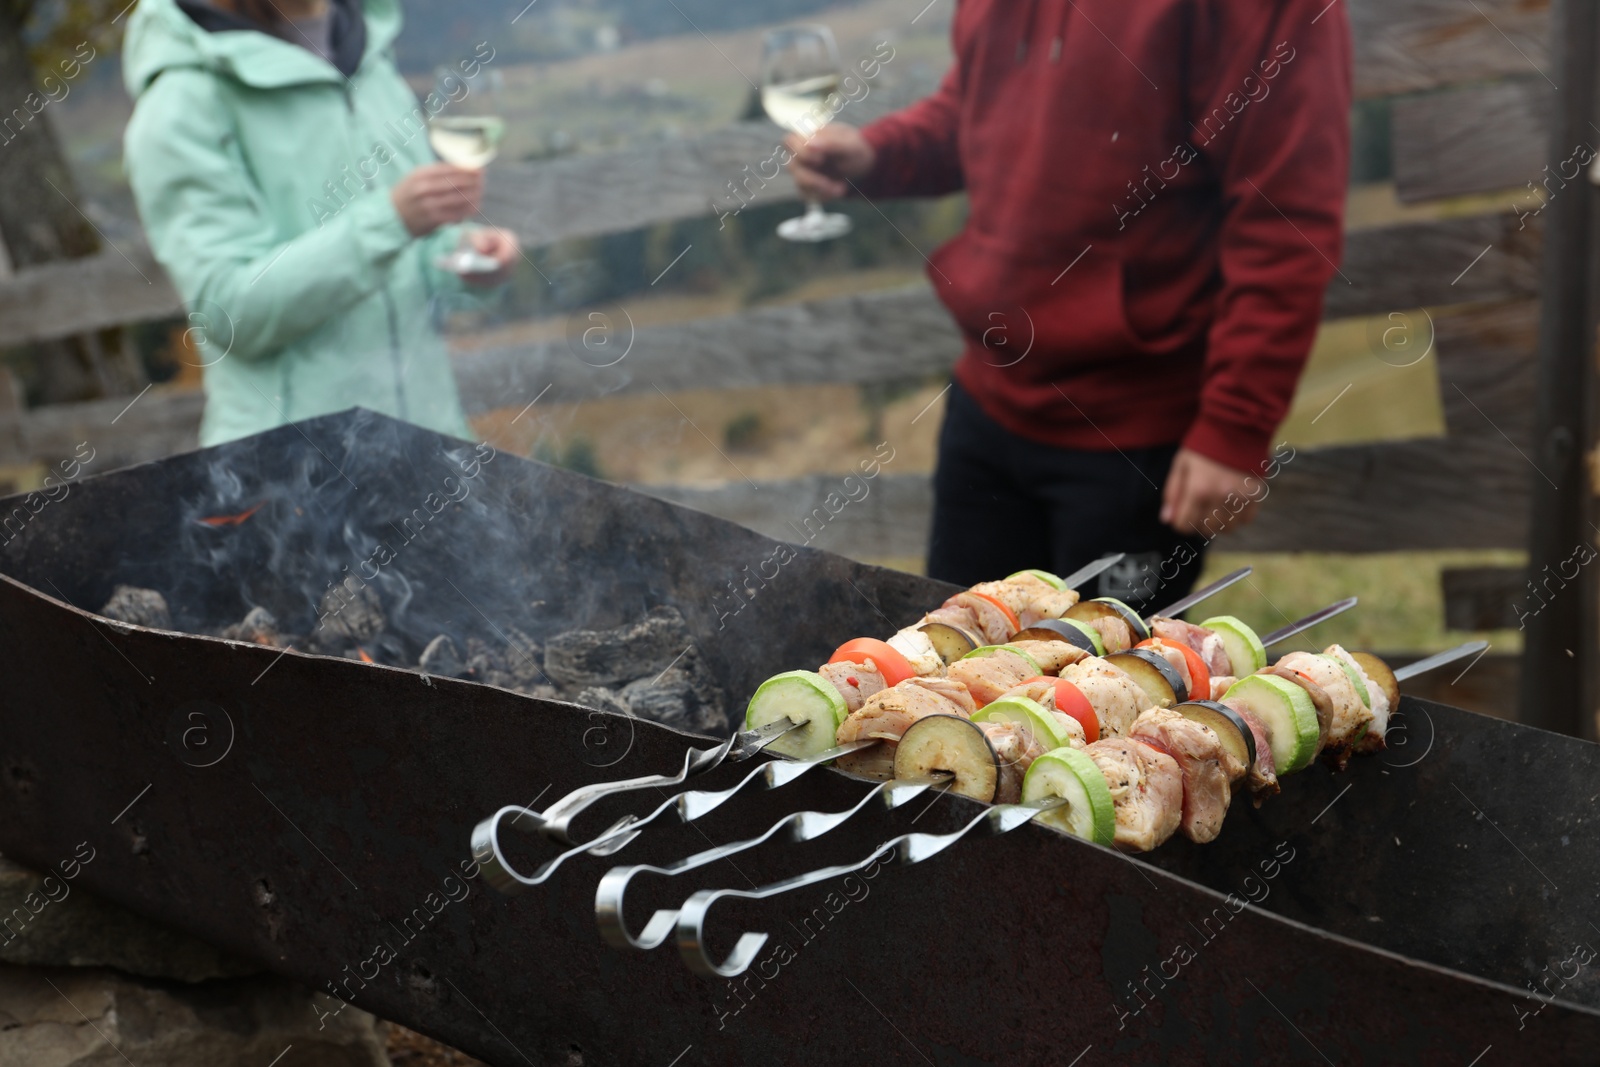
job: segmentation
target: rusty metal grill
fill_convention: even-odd
[[[703,740],[648,721],[410,669],[120,624],[91,615],[121,583],[163,590],[179,630],[220,630],[260,604],[304,631],[341,566],[358,564],[373,533],[422,507],[473,446],[363,412],[345,412],[212,449],[88,479],[32,517],[0,554],[0,852],[46,867],[87,839],[100,850],[79,885],[498,1064],[999,1063],[1193,1062],[1358,1063],[1582,1062],[1600,1042],[1600,980],[1575,946],[1592,944],[1600,849],[1588,825],[1600,767],[1596,746],[1429,702],[1405,701],[1403,743],[1338,775],[1313,767],[1258,811],[1237,803],[1218,842],[1129,858],[1032,825],[957,847],[929,862],[773,899],[719,904],[717,930],[774,933],[752,971],[735,982],[697,979],[670,953],[617,953],[595,932],[594,885],[615,859],[582,855],[522,897],[502,898],[470,875],[469,832],[484,813],[608,778],[675,771]],[[405,656],[439,633],[493,643],[513,625],[539,643],[565,631],[623,626],[653,608],[676,609],[732,712],[766,675],[823,659],[842,635],[891,632],[946,596],[946,586],[803,548],[766,579],[777,544],[748,530],[614,486],[501,454],[484,465],[465,501],[441,509],[375,578]],[[636,908],[676,907],[691,889],[761,884],[860,856],[908,829],[947,834],[970,822],[981,808],[956,796],[869,813],[804,846],[766,845],[687,877],[642,881]],[[626,863],[660,863],[762,832],[785,810],[845,811],[871,786],[824,768],[784,787],[781,807],[747,796],[687,826],[653,826],[627,849]],[[588,813],[596,830],[662,799],[645,795]],[[748,765],[721,767],[695,780],[696,788],[730,788]],[[529,838],[526,870],[554,854],[555,845]],[[246,522],[217,526],[198,521],[260,506]]]

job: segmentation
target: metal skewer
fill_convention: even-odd
[[[629,932],[624,917],[624,898],[633,876],[646,872],[671,877],[717,862],[758,846],[787,831],[787,840],[797,843],[813,840],[840,826],[877,801],[890,811],[912,800],[930,788],[953,778],[947,773],[924,778],[889,780],[870,791],[846,811],[831,813],[808,811],[791,813],[754,838],[711,848],[664,866],[641,864],[610,869],[601,879],[595,897],[596,920],[602,937],[615,948],[655,949],[670,936],[678,921],[679,911],[669,909],[657,910],[637,938]]]
[[[1126,554],[1120,552],[1102,557],[1082,567],[1078,570],[1066,576],[1062,580],[1066,589],[1074,589],[1101,573],[1122,560]]]
[[[1269,633],[1261,638],[1263,647],[1269,647],[1353,608],[1358,602],[1358,598],[1353,596],[1339,601]]]
[[[858,862],[823,868],[754,889],[700,890],[689,897],[680,910],[676,927],[679,951],[690,970],[702,976],[735,977],[750,967],[769,935],[758,932],[743,932],[728,957],[719,964],[707,954],[704,941],[704,924],[711,905],[724,898],[759,900],[850,874],[892,856],[891,864],[910,865],[929,859],[974,831],[986,836],[999,835],[1020,827],[1044,812],[1067,803],[1063,798],[1055,797],[1022,804],[998,805],[984,809],[960,830],[947,834],[910,833],[888,840]]]
[[[879,743],[874,738],[833,748],[804,759],[769,762],[755,768],[733,787],[716,791],[689,790],[670,797],[645,816],[629,814],[595,838],[569,848],[540,866],[532,875],[524,875],[514,869],[500,847],[500,823],[507,817],[513,818],[513,826],[526,819],[530,824],[523,832],[534,833],[540,828],[540,813],[519,805],[505,806],[473,829],[472,840],[473,857],[480,865],[492,887],[508,895],[542,884],[568,859],[586,852],[596,855],[610,855],[622,849],[642,832],[644,827],[671,812],[684,824],[703,817],[756,781],[767,791],[789,784],[810,770],[838,757]]]
[[[1254,569],[1250,566],[1245,566],[1218,579],[1180,599],[1162,610],[1151,613],[1148,617],[1174,617],[1221,591],[1249,576]]]
[[[542,813],[524,809],[523,819],[530,820],[539,833],[561,844],[574,844],[569,835],[571,821],[580,813],[599,800],[625,792],[680,784],[692,775],[706,772],[725,762],[737,762],[754,756],[773,741],[803,724],[785,718],[760,727],[736,733],[714,748],[686,752],[682,771],[674,775],[651,775],[579,787],[551,804]]]
[[[1397,682],[1401,682],[1467,657],[1480,654],[1489,647],[1488,641],[1478,640],[1465,643],[1452,649],[1441,652],[1400,668],[1393,672]]]

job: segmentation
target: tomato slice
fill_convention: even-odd
[[[1176,762],[1177,758],[1173,752],[1166,745],[1156,738],[1145,735],[1131,735],[1128,740],[1142,744],[1171,758]]]
[[[1017,615],[999,599],[989,594],[979,593],[969,591],[970,595],[981,598],[998,608],[1006,618],[1014,635],[1023,628]]]
[[[826,662],[830,664],[844,662],[863,664],[870,658],[884,678],[887,687],[917,676],[909,661],[900,653],[883,641],[870,638],[858,638],[841,645]]]
[[[1099,739],[1098,717],[1094,708],[1082,691],[1068,680],[1055,677],[1039,676],[1021,683],[1027,685],[1042,681],[1051,683],[1054,689],[1054,708],[1077,720],[1083,728],[1086,743],[1093,743]]]
[[[1192,700],[1206,700],[1211,699],[1210,673],[1202,657],[1192,649],[1176,641],[1163,641],[1158,638],[1150,638],[1135,647],[1151,647],[1174,648],[1180,652],[1185,661],[1190,680],[1188,698]]]

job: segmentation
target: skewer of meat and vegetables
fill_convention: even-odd
[[[1351,597],[1263,637],[1237,617],[1216,616],[1196,625],[1174,617],[1217,589],[1209,588],[1147,619],[1110,597],[1085,601],[1047,572],[1026,571],[963,591],[886,641],[864,638],[844,643],[818,671],[786,671],[758,687],[746,714],[749,728],[787,718],[803,724],[771,747],[789,756],[813,755],[837,745],[879,742],[839,757],[836,766],[868,777],[923,780],[940,772],[951,776],[951,790],[982,801],[1005,804],[1055,798],[1065,801],[1040,820],[1087,839],[1133,851],[1149,851],[1180,831],[1197,843],[1215,839],[1235,791],[1248,791],[1256,804],[1279,790],[1278,777],[1301,770],[1318,758],[1340,770],[1351,756],[1381,750],[1401,679],[1439,663],[1441,656],[1395,673],[1376,656],[1331,645],[1321,652],[1292,651],[1269,666],[1265,649],[1355,605]],[[1476,654],[1482,642],[1455,649],[1449,659]]]
[[[1053,716],[1068,737],[1098,737],[1097,707],[1115,727],[1126,726],[1139,711],[1135,683],[1173,688],[1167,703],[1211,696],[1210,673],[1230,674],[1229,647],[1244,660],[1255,632],[1232,618],[1208,620],[1217,629],[1200,641],[1176,615],[1250,574],[1248,566],[1224,577],[1146,620],[1123,602],[1108,597],[1082,602],[1067,581],[1041,571],[1023,571],[997,582],[985,582],[951,596],[943,605],[886,640],[859,638],[843,643],[817,671],[787,671],[758,687],[747,708],[747,729],[788,718],[807,724],[772,745],[775,753],[799,757],[867,737],[890,742],[839,764],[843,769],[884,776],[890,771],[898,738],[911,723],[929,714],[960,710],[966,717],[1022,687]],[[1051,677],[1065,677],[1069,684],[1042,684]],[[1200,652],[1183,654],[1192,640]]]

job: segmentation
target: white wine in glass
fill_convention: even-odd
[[[504,120],[493,116],[445,116],[441,114],[429,123],[429,141],[436,154],[445,162],[464,168],[481,169],[495,158],[504,130]]]
[[[446,103],[428,122],[429,144],[442,161],[462,168],[483,169],[494,159],[505,130],[504,120],[499,116],[494,85],[497,72],[485,72],[468,81],[448,68],[440,68],[436,74],[435,91]],[[472,245],[467,232],[463,231],[456,248],[436,259],[435,266],[462,276],[498,271],[500,265],[494,258],[478,252]]]
[[[838,91],[842,78],[842,66],[834,37],[826,26],[794,26],[771,31],[765,36],[761,70],[761,96],[763,108],[774,123],[789,131],[809,138],[830,121],[834,115],[828,99]],[[808,200],[805,215],[783,221],[776,232],[787,240],[815,242],[841,237],[851,231],[852,223],[846,215],[825,212],[819,202]]]

